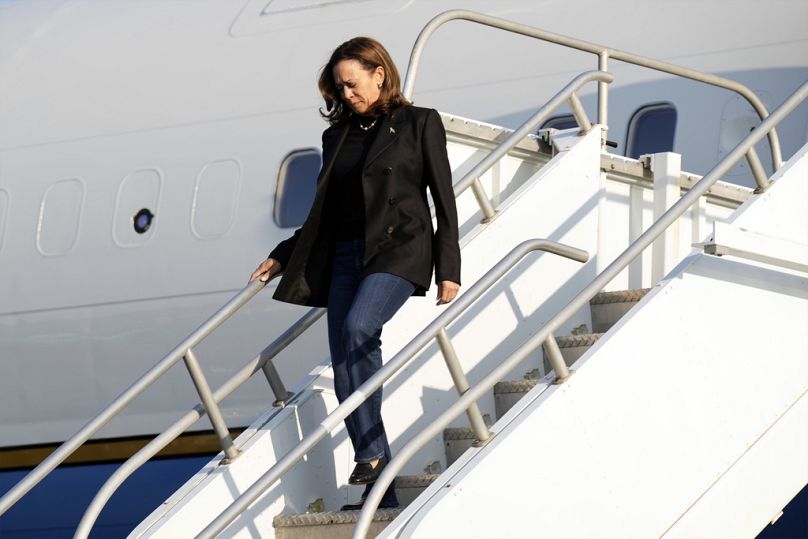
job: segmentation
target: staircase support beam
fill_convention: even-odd
[[[680,198],[679,179],[681,175],[681,155],[671,152],[655,153],[650,156],[650,167],[653,174],[654,187],[653,216],[654,221],[659,220]],[[653,241],[652,268],[652,284],[659,282],[674,266],[679,259],[679,224],[678,219]]]

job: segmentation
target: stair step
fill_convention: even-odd
[[[522,380],[515,380],[498,382],[494,387],[495,412],[498,420],[500,418],[528,392],[539,383],[537,379],[524,379]]]
[[[593,297],[590,301],[590,306],[592,318],[593,331],[597,333],[602,333],[606,332],[627,312],[638,302],[645,296],[650,289],[647,288],[643,289],[637,289],[606,292],[602,292]]]
[[[272,521],[276,530],[275,537],[279,539],[307,539],[351,537],[353,527],[359,515],[359,511],[336,511],[332,512],[314,512],[290,515],[279,515]],[[428,486],[438,478],[440,474],[401,475],[396,478],[396,493],[401,507],[394,509],[383,509],[377,511],[368,537],[374,537],[408,505],[414,501]]]
[[[306,513],[293,515],[281,515],[274,517],[275,539],[349,539],[352,535],[354,527],[358,520],[360,511],[338,511],[336,512]],[[375,537],[393,520],[402,512],[403,508],[379,509],[374,515],[367,538]]]
[[[420,475],[410,475],[400,476],[396,478],[396,492],[400,506],[405,507],[412,503],[427,487],[439,477],[439,474],[422,474]]]

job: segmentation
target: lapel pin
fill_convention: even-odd
[[[395,134],[395,129],[392,127],[390,127],[390,134]]]

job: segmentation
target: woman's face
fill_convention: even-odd
[[[380,95],[380,87],[384,79],[384,69],[380,66],[371,71],[366,69],[356,60],[342,60],[333,67],[333,75],[337,90],[345,103],[357,114],[364,114],[378,99]]]

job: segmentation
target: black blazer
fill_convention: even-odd
[[[425,295],[434,266],[436,282],[446,280],[460,283],[460,257],[456,208],[444,129],[437,110],[405,105],[384,117],[364,163],[362,182],[365,205],[365,243],[363,275],[380,272],[391,273],[407,279],[417,286],[414,295]],[[323,166],[318,178],[315,197],[309,214],[302,227],[276,247],[268,256],[279,261],[283,268],[283,275],[273,297],[284,302],[313,306],[326,306],[329,291],[334,241],[327,224],[322,223],[328,183],[332,166],[348,131],[346,123],[325,129],[323,136]],[[436,208],[437,230],[433,230],[426,191],[428,187]]]

